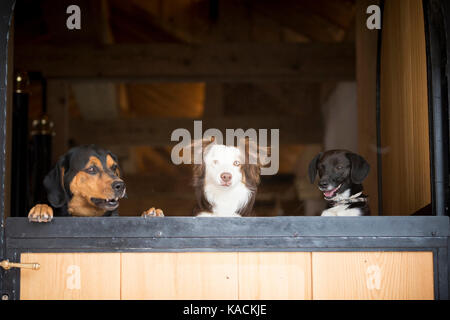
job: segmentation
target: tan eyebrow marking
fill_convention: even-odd
[[[100,160],[96,157],[95,156],[91,156],[85,167],[85,169],[86,169],[94,165],[98,167],[98,168],[103,170],[103,167]]]

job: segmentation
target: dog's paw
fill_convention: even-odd
[[[28,218],[30,222],[50,222],[53,218],[53,209],[49,206],[45,204],[37,204],[29,211]]]
[[[145,211],[141,214],[141,217],[164,217],[163,211],[160,209],[156,209],[153,207]]]

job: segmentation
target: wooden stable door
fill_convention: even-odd
[[[273,252],[260,252],[258,253],[238,253],[239,263],[239,298],[252,300],[267,299],[312,299],[311,290],[311,253],[285,252],[281,253]]]
[[[123,253],[122,257],[123,265],[122,281],[123,299],[225,299],[230,300],[238,298],[237,292],[238,286],[237,257],[236,253]]]
[[[21,262],[38,262],[42,268],[37,271],[22,269],[21,274],[21,299],[225,299],[229,300],[244,299],[311,299],[311,254],[299,252],[269,252],[261,253],[233,252],[209,253],[188,252],[184,253],[66,253],[62,254],[56,253],[22,254]]]
[[[225,299],[229,300],[244,299],[311,299],[311,290],[310,253],[294,252],[284,252],[280,253],[272,252],[257,253],[251,252],[225,252],[221,253],[122,253],[122,299]]]
[[[184,252],[182,253],[26,253],[21,256],[21,262],[38,262],[41,266],[40,271],[21,269],[20,290],[21,299],[221,299],[226,300],[251,299],[433,299],[433,256],[431,252],[255,252]]]
[[[44,300],[81,299],[85,300],[90,299],[120,299],[120,253],[27,253],[21,255],[21,262],[27,263],[38,262],[40,265],[40,270],[36,270],[21,269],[20,284],[20,295],[21,299]]]
[[[312,256],[313,274],[313,285],[314,299],[322,300],[329,299],[380,299],[403,300],[412,299],[417,300],[434,299],[433,278],[433,257],[432,252],[313,252]]]

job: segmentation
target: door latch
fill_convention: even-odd
[[[10,260],[4,260],[0,262],[0,267],[1,267],[6,270],[8,270],[12,268],[22,268],[26,269],[39,270],[40,268],[40,264],[38,263],[13,263],[8,261]]]

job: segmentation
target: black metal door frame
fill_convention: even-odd
[[[7,113],[8,67],[13,67],[8,62],[9,42],[10,30],[15,2],[15,0],[2,0],[0,3],[0,260],[6,255],[5,227],[6,219],[6,211],[5,213],[7,199],[5,199],[6,181],[6,158],[7,136]],[[0,270],[0,290],[4,282],[5,272],[1,267]]]
[[[450,198],[449,155],[449,125],[450,121],[449,104],[450,88],[449,84],[450,34],[450,3],[445,0],[423,0],[425,26],[427,61],[429,116],[430,156],[431,192],[433,215],[449,215]]]

